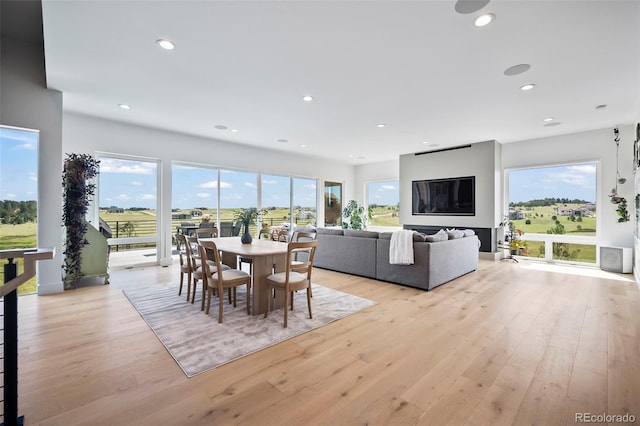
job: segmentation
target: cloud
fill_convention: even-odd
[[[155,200],[156,198],[157,197],[153,194],[141,194],[137,196],[138,201],[139,200]]]
[[[156,163],[142,162],[133,161],[108,158],[100,158],[100,173],[124,173],[128,174],[151,175],[155,173],[156,169]]]
[[[133,186],[143,186],[144,184],[143,182],[139,181],[132,181],[131,184]]]
[[[32,181],[37,181],[37,174],[33,172],[29,172],[28,175],[28,179]]]
[[[208,193],[196,193],[196,197],[203,199],[207,199],[210,198],[210,194]]]
[[[251,182],[245,182],[244,185],[246,187],[251,188],[255,188],[258,186],[255,183]]]
[[[205,189],[214,189],[218,188],[218,182],[216,181],[210,181],[197,185],[197,187]],[[226,188],[230,188],[233,186],[229,183],[220,181],[220,188],[224,189]]]
[[[36,150],[39,137],[39,132],[3,127],[0,127],[0,140],[18,143],[11,148],[13,150]]]
[[[126,194],[118,194],[120,195],[116,196],[116,199],[124,201],[126,201],[130,200],[130,197]]]
[[[386,184],[384,185],[382,185],[379,189],[379,191],[391,191],[396,190],[396,187],[394,185],[390,185]]]
[[[262,184],[270,185],[277,184],[278,182],[278,181],[271,179],[263,179],[262,182]]]
[[[34,143],[22,143],[24,144],[16,145],[15,149],[18,150],[35,150],[36,148],[36,144]]]
[[[18,196],[16,194],[12,193],[7,193],[5,197],[8,199],[14,199]]]
[[[584,166],[572,166],[561,172],[553,172],[549,173],[548,178],[544,181],[560,181],[573,186],[593,186],[594,182],[593,178],[595,173],[595,167],[592,168],[586,165]]]

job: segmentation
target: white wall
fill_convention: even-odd
[[[626,184],[617,186],[619,194],[627,199],[628,208],[632,221],[625,223],[619,223],[615,205],[610,203],[608,195],[615,184],[616,174],[616,147],[613,128],[604,129],[512,143],[502,144],[502,164],[505,169],[567,164],[568,163],[599,161],[598,180],[597,209],[598,245],[633,247],[633,217],[635,217],[635,204],[633,186],[634,177],[632,169],[634,130],[632,125],[619,126],[620,136],[620,147],[619,168],[621,176],[627,178]]]
[[[495,228],[500,221],[501,212],[496,209],[495,196],[496,180],[499,176],[500,164],[500,144],[494,141],[489,141],[474,144],[458,149],[427,153],[423,155],[408,154],[400,156],[400,205],[407,207],[400,210],[400,222],[404,225],[421,225],[462,227]],[[413,215],[410,208],[412,201],[412,180],[418,180],[459,177],[464,176],[475,176],[476,191],[475,196],[475,216]]]
[[[62,229],[61,225],[62,201],[62,154],[62,93],[45,88],[44,60],[42,46],[2,36],[1,42],[0,81],[0,123],[9,126],[39,130],[38,171],[38,220],[37,231],[39,247],[53,247],[57,251],[54,260],[39,261],[37,265],[37,282],[39,294],[59,292],[63,290],[62,273]]]
[[[94,155],[98,152],[143,157],[160,161],[160,180],[163,187],[158,189],[161,196],[161,206],[159,211],[163,225],[161,232],[160,264],[170,263],[170,246],[171,236],[170,221],[162,218],[170,218],[171,210],[171,162],[176,161],[265,173],[318,179],[318,223],[323,223],[323,181],[343,182],[345,194],[353,194],[354,170],[352,165],[333,163],[328,160],[279,151],[239,145],[226,142],[148,128],[71,113],[65,113],[63,119],[64,123],[63,138],[63,149],[65,153],[84,153]]]

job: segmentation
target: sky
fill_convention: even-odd
[[[0,126],[0,200],[28,201],[37,199],[37,152],[39,133],[34,131],[27,131],[9,128]]]
[[[509,202],[515,202],[554,197],[559,198],[580,199],[595,202],[596,194],[596,163],[515,170],[509,171]],[[115,206],[124,208],[137,207],[155,209],[157,197],[157,163],[108,158],[100,158],[99,207]],[[21,201],[35,200],[37,192],[37,158],[38,133],[4,127],[0,127],[0,199]],[[218,169],[186,166],[174,164],[172,168],[172,208],[188,209],[196,207],[217,208]],[[257,203],[257,173],[220,170],[220,208],[254,207]],[[288,207],[291,188],[289,177],[264,174],[262,178],[263,207]],[[399,197],[398,181],[368,183],[368,199],[370,204],[397,205]],[[294,178],[294,205],[315,206],[316,180]]]
[[[509,171],[509,202],[517,202],[548,198],[558,198],[579,199],[596,203],[596,163],[586,164],[515,170]]]
[[[399,201],[399,181],[386,181],[384,182],[372,182],[368,184],[368,204],[374,204],[392,206],[398,205]]]
[[[172,167],[172,208],[187,209],[198,207],[213,209],[218,208],[217,191],[220,190],[220,208],[234,208],[253,207],[257,206],[258,182],[258,173],[227,170],[220,170],[220,180],[218,184],[218,170],[214,168],[197,167],[175,164]],[[100,158],[100,207],[118,206],[123,208],[140,207],[155,209],[157,194],[156,188],[157,176],[156,163],[109,158]],[[290,196],[290,178],[282,176],[262,175],[263,186],[262,191],[263,207],[288,207]],[[311,179],[294,178],[294,205],[315,206],[316,200],[316,181]]]

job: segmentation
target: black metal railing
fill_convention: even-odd
[[[1,356],[3,363],[2,373],[3,377],[2,416],[2,425],[24,425],[24,418],[18,414],[18,287],[35,275],[35,262],[39,260],[52,259],[54,255],[54,249],[16,249],[14,250],[0,250],[0,259],[6,259],[8,263],[4,264],[4,283],[0,289],[0,296],[2,300],[3,311],[2,315],[3,333],[2,352]],[[17,265],[14,261],[15,258],[24,258],[24,269],[22,274],[18,275]]]

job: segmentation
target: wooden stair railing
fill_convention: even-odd
[[[3,355],[4,367],[2,371],[4,376],[3,397],[3,411],[2,415],[3,421],[0,425],[20,425],[24,424],[24,418],[18,415],[18,327],[17,288],[34,276],[36,272],[36,261],[41,260],[53,259],[56,249],[46,248],[32,248],[30,249],[20,249],[0,250],[0,259],[8,259],[4,267],[4,283],[0,288],[0,295],[3,299],[4,305],[3,321],[4,328]],[[17,264],[13,262],[15,258],[24,258],[24,272],[17,276]]]

